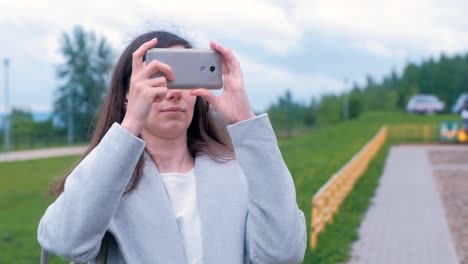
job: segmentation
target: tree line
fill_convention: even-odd
[[[273,115],[273,125],[278,129],[313,126],[318,126],[342,122],[346,112],[349,119],[357,118],[362,113],[368,111],[405,111],[408,100],[415,94],[433,94],[439,97],[445,104],[444,112],[448,113],[460,94],[468,92],[468,54],[449,56],[442,54],[438,59],[430,58],[418,64],[412,63],[407,64],[400,75],[393,70],[379,82],[370,76],[367,77],[364,85],[353,84],[351,91],[346,94],[323,94],[320,99],[312,98],[308,104],[300,104],[291,99],[291,90],[286,91],[284,95],[279,98],[277,102],[271,105],[267,111]],[[295,119],[289,123],[283,122],[287,117]]]

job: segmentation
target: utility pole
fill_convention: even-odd
[[[343,110],[343,118],[344,122],[350,121],[349,120],[349,92],[351,91],[347,91],[348,87],[348,79],[346,78],[344,79],[345,89],[344,95]]]
[[[4,58],[3,63],[4,63],[5,77],[5,108],[4,127],[5,152],[9,152],[10,150],[11,145],[10,140],[10,117],[9,96],[9,66],[10,62],[8,58]]]
[[[287,136],[288,138],[291,137],[292,133],[292,117],[291,110],[292,98],[290,90],[289,89],[286,91],[287,115]]]
[[[69,91],[67,101],[68,123],[67,130],[67,139],[68,145],[72,145],[74,140],[74,129],[73,110],[73,97],[72,99],[73,91],[73,87],[70,85],[68,88]]]

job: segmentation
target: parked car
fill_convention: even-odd
[[[457,99],[455,103],[452,107],[452,112],[458,114],[460,114],[463,106],[464,102],[468,100],[468,93],[462,93]]]
[[[421,94],[419,95],[414,95],[409,101],[406,108],[407,112],[412,113],[429,114],[438,113],[444,110],[445,103],[440,100],[437,96],[428,94]]]

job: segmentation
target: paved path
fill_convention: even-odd
[[[458,263],[454,245],[433,176],[427,152],[429,147],[417,146],[396,146],[391,148],[380,183],[372,204],[365,217],[359,231],[360,239],[354,243],[350,264],[433,264],[453,264]]]
[[[61,156],[72,155],[79,155],[84,153],[87,147],[85,146],[81,146],[77,147],[67,147],[53,148],[33,150],[20,151],[8,152],[9,153],[1,152],[0,155],[0,162],[14,161],[21,160],[28,160],[45,158]]]

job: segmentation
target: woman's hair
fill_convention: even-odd
[[[96,147],[115,121],[120,124],[123,120],[126,110],[125,104],[126,100],[126,95],[129,90],[130,81],[132,70],[132,55],[140,46],[154,38],[159,39],[155,48],[167,48],[176,45],[181,45],[187,48],[192,48],[192,45],[186,40],[172,33],[164,31],[153,31],[141,35],[134,39],[126,48],[120,57],[114,69],[112,76],[108,93],[106,98],[100,108],[100,112],[92,139],[88,148],[77,164],[78,164]],[[187,132],[187,143],[190,154],[195,158],[198,155],[207,155],[216,160],[222,162],[230,160],[234,158],[232,146],[225,127],[216,120],[209,110],[209,106],[206,100],[200,97],[197,97],[194,109],[193,118]],[[126,193],[135,189],[141,177],[144,164],[144,157],[141,155],[133,173],[132,179],[126,189]],[[50,193],[58,196],[63,192],[66,179],[71,172],[69,172],[50,188]]]

